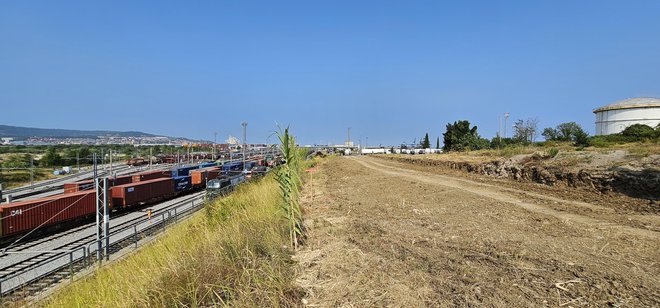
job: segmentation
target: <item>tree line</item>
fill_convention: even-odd
[[[447,124],[443,137],[443,152],[488,149],[494,149],[518,145],[528,145],[536,142],[539,134],[538,119],[534,118],[528,119],[520,119],[514,122],[512,138],[504,138],[498,135],[490,140],[484,138],[479,135],[477,126],[472,126],[468,120],[462,120]],[[649,140],[660,141],[660,124],[654,128],[647,125],[637,124],[629,126],[620,133],[606,136],[590,136],[577,122],[566,122],[553,127],[547,127],[540,133],[546,141],[572,143],[575,147],[604,146],[614,143],[636,142]],[[427,132],[419,145],[424,148],[432,147]],[[439,137],[436,141],[436,148],[440,148]]]

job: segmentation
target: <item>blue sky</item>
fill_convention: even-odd
[[[79,129],[137,130],[167,135],[212,139],[214,131],[224,140],[228,134],[241,135],[241,121],[248,121],[249,141],[265,141],[278,124],[289,125],[302,143],[341,143],[346,137],[346,127],[351,127],[352,140],[369,138],[369,145],[411,142],[428,131],[432,139],[443,134],[446,123],[465,118],[478,126],[481,135],[490,138],[498,131],[498,115],[508,111],[513,119],[538,117],[541,128],[575,120],[593,134],[594,108],[619,100],[639,96],[660,96],[660,1],[550,1],[89,1],[0,1],[0,123],[9,125]]]

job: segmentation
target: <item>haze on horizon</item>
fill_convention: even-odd
[[[429,1],[236,2],[224,1],[180,2],[118,1],[112,2],[66,1],[37,2],[5,1],[0,3],[0,124],[45,128],[133,131],[210,140],[217,131],[219,141],[241,134],[241,121],[248,121],[248,142],[265,142],[278,125],[290,125],[301,144],[344,142],[348,126],[353,140],[369,138],[369,144],[394,145],[420,138],[427,131],[433,140],[444,132],[446,123],[464,119],[479,127],[480,135],[490,138],[498,131],[498,116],[509,111],[511,120],[538,117],[541,128],[575,120],[593,135],[594,108],[630,97],[645,96],[660,97],[660,1],[560,1],[508,2],[479,1],[452,3]]]

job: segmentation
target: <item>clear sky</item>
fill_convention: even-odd
[[[538,117],[541,128],[575,120],[593,134],[595,118],[591,109],[622,99],[639,96],[660,96],[660,1],[306,1],[16,1],[0,0],[0,124],[52,128],[130,130],[212,140],[214,131],[222,141],[230,134],[241,136],[241,121],[248,121],[248,141],[265,141],[278,124],[289,125],[302,143],[343,143],[349,126],[353,140],[369,138],[369,145],[410,142],[428,132],[433,140],[444,132],[446,123],[464,118],[477,125],[481,134],[490,139],[498,129],[498,115],[508,111],[512,119]]]

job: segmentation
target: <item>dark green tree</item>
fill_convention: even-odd
[[[584,131],[580,125],[574,122],[570,122],[566,123],[562,123],[556,126],[556,128],[545,128],[542,134],[547,140],[564,141],[570,141],[574,142],[579,145],[588,145],[588,134]]]
[[[444,139],[444,144],[443,151],[453,151],[476,150],[489,147],[490,143],[488,140],[480,137],[477,132],[477,126],[471,127],[469,121],[465,120],[453,122],[455,124],[448,123],[446,127],[446,131],[443,135]]]
[[[422,141],[422,148],[426,149],[431,147],[429,137],[427,132],[425,135],[425,136]]]
[[[49,147],[45,154],[40,160],[40,165],[46,167],[51,167],[60,165],[62,162],[62,157],[56,151],[55,147]]]
[[[437,137],[436,142],[436,149],[440,149],[440,146],[439,137]]]

